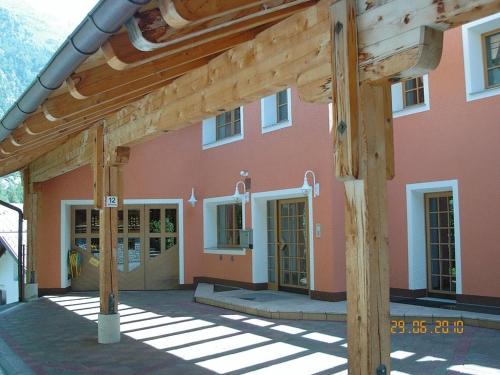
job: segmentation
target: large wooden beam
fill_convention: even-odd
[[[362,84],[360,90],[360,117],[358,142],[359,148],[359,174],[357,179],[345,181],[345,213],[347,296],[347,323],[349,374],[355,375],[376,374],[378,369],[385,369],[384,374],[390,374],[389,282],[387,192],[386,181],[385,123],[384,109],[384,87]]]
[[[71,138],[61,146],[43,155],[31,164],[31,182],[42,182],[75,169],[79,167],[90,163],[92,157],[93,133],[96,130],[88,129]]]

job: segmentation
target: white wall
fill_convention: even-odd
[[[0,289],[3,289],[7,291],[7,304],[17,302],[19,297],[18,292],[17,269],[17,263],[10,253],[6,252],[3,256],[0,257]]]

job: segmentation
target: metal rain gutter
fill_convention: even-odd
[[[124,23],[142,6],[146,4],[151,0],[100,0],[98,4],[92,9],[88,15],[70,35],[56,52],[31,84],[9,109],[0,121],[0,142],[7,138],[30,114],[34,113],[37,109],[52,92],[59,88],[64,81],[70,76],[87,57],[95,53],[110,36],[119,30]]]

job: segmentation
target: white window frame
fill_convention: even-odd
[[[500,28],[500,12],[489,16],[466,24],[462,26],[462,34],[464,57],[465,83],[466,93],[466,100],[471,101],[485,98],[493,96],[500,95],[500,87],[486,88],[486,78],[484,72],[484,61],[483,40],[482,35],[496,29]]]
[[[410,290],[423,289],[428,289],[427,280],[427,259],[426,236],[424,194],[438,192],[451,191],[453,197],[454,219],[455,251],[456,279],[456,295],[462,294],[462,277],[461,254],[460,221],[460,207],[458,185],[458,180],[445,180],[411,184],[406,184],[407,224],[408,258],[408,286]]]
[[[277,122],[277,101],[276,99],[277,93],[261,98],[261,130],[263,134],[292,126],[292,100],[291,102],[292,93],[291,88],[287,88],[288,116],[287,121]]]
[[[207,198],[203,200],[203,231],[204,253],[209,254],[234,255],[246,255],[246,249],[236,248],[218,248],[217,239],[217,206],[231,204],[242,204],[242,229],[246,228],[245,216],[246,216],[245,204],[241,199],[237,199],[233,196],[223,196],[217,197]]]
[[[240,118],[241,130],[240,134],[218,140],[216,140],[216,117],[213,117],[203,120],[202,125],[202,149],[205,150],[216,147],[242,140],[244,139],[244,115],[243,106],[239,107],[240,111]]]
[[[315,236],[313,230],[315,226],[313,222],[313,202],[312,189],[310,189],[306,195],[301,188],[289,188],[291,189],[257,192],[253,193],[251,199],[251,204],[253,236],[254,246],[252,252],[252,283],[263,283],[268,282],[268,274],[267,219],[267,202],[275,200],[307,197],[308,203],[308,215],[309,261],[309,290],[315,290],[315,268],[314,245]]]
[[[419,104],[406,107],[404,107],[403,88],[403,82],[396,83],[391,86],[392,100],[393,118],[410,115],[430,110],[430,97],[429,92],[428,73],[422,76],[424,88],[424,102]]]

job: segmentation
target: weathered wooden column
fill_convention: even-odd
[[[120,342],[120,320],[118,310],[118,274],[117,270],[118,214],[119,204],[122,200],[122,181],[121,164],[128,162],[129,148],[108,149],[109,141],[105,130],[101,125],[95,129],[95,136],[94,140],[95,150],[93,163],[94,181],[94,192],[95,206],[100,209],[100,230],[99,234],[100,254],[100,276],[99,280],[100,300],[100,313],[98,319],[98,342],[104,344]]]
[[[392,139],[392,118],[389,82],[376,86],[367,83],[359,85],[358,66],[358,55],[355,0],[342,0],[332,5],[331,11],[332,31],[332,79],[335,152],[335,172],[338,179],[344,181],[345,193],[346,270],[347,278],[347,323],[349,375],[390,374],[389,286],[387,212],[387,200],[386,177],[392,178],[393,172]]]
[[[39,193],[38,184],[32,182],[30,168],[24,168],[22,177],[23,181],[23,212],[24,218],[27,222],[26,261],[26,272],[25,299],[28,299],[38,297],[37,268],[37,249],[38,245],[37,240],[37,226],[39,211],[40,191]]]

